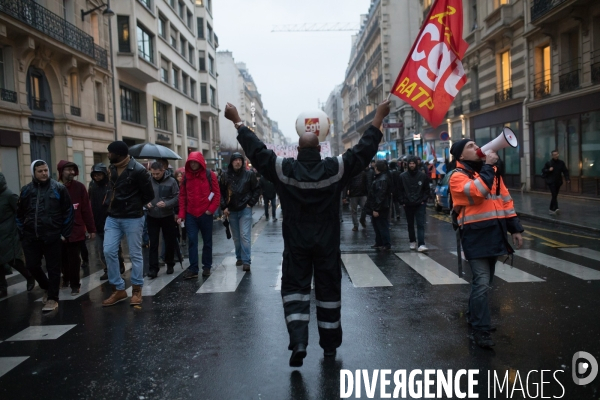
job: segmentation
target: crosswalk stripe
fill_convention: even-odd
[[[174,273],[172,274],[167,274],[163,270],[157,278],[151,279],[148,277],[144,277],[144,283],[142,289],[142,296],[154,296],[167,286],[171,282],[185,270],[180,268],[175,268]],[[128,295],[131,296],[132,294],[132,286],[126,289]]]
[[[579,248],[560,248],[560,250],[585,257],[593,260],[600,261],[600,251],[592,250],[591,249],[578,247]]]
[[[495,273],[494,275],[503,280],[510,283],[529,282],[545,282],[545,280],[521,270],[510,266],[500,261],[497,261],[495,267]],[[450,253],[456,256],[458,252],[454,251]],[[467,260],[466,259],[463,253],[463,259]]]
[[[600,280],[600,271],[589,268],[567,261],[535,251],[535,250],[528,249],[526,250],[517,250],[515,254],[518,256],[540,264],[547,267],[584,280]]]
[[[0,377],[1,377],[10,371],[29,358],[29,356],[24,356],[22,357],[0,357]]]
[[[75,324],[65,324],[63,325],[49,325],[29,326],[6,340],[7,341],[25,341],[48,340],[54,340],[59,338],[77,325]]]
[[[347,272],[350,277],[352,282],[355,287],[374,287],[393,286],[387,278],[375,264],[367,254],[342,254],[341,257]]]
[[[90,275],[85,277],[80,280],[80,293],[75,296],[71,296],[71,289],[67,287],[68,288],[61,288],[59,292],[59,301],[68,301],[75,300],[106,282],[109,280],[100,280],[100,278],[104,273],[103,269]],[[131,270],[131,263],[125,263],[125,271]],[[35,301],[41,302],[43,298],[40,298]]]
[[[235,266],[236,260],[235,256],[231,256],[225,258],[221,264],[217,267],[212,269],[212,274],[202,285],[196,293],[212,293],[235,292],[245,273],[240,265],[240,267]]]
[[[21,282],[19,282],[19,283],[8,286],[7,291],[7,296],[2,298],[0,298],[0,301],[3,301],[9,298],[17,295],[26,291],[26,288],[27,282],[25,281]],[[40,291],[39,286],[35,286],[39,289],[35,289]]]
[[[421,253],[396,253],[397,256],[423,277],[430,283],[433,285],[450,284],[466,284],[469,283],[459,277],[455,274],[426,255]]]

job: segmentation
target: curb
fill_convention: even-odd
[[[517,211],[517,215],[522,219],[526,219],[538,221],[560,225],[567,227],[579,229],[583,230],[592,231],[596,233],[600,233],[600,228],[590,227],[578,224],[560,220],[553,219],[523,212]]]

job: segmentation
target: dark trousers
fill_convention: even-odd
[[[89,254],[86,242],[86,240],[84,240],[80,242],[81,244],[80,250],[81,258],[83,262],[89,263]]]
[[[470,323],[474,330],[489,331],[491,327],[491,316],[489,306],[489,294],[491,290],[491,286],[494,275],[496,262],[499,257],[489,257],[477,259],[469,260],[469,264],[473,274],[469,300],[468,317]]]
[[[409,236],[409,242],[418,242],[418,246],[425,245],[424,238],[425,234],[424,230],[425,230],[426,204],[419,204],[421,205],[409,206],[407,205],[404,207],[406,216]],[[417,225],[417,236],[415,236],[415,218]]]
[[[8,264],[17,271],[24,277],[29,281],[33,277],[30,273],[26,268],[24,263],[21,259],[15,258],[17,259],[11,260]],[[0,292],[6,291],[7,289],[6,272],[4,266],[0,264]]]
[[[162,230],[163,235],[163,239],[165,243],[165,261],[168,266],[174,266],[174,248],[176,237],[176,227],[173,222],[173,215],[161,218],[155,218],[147,215],[146,219],[150,241],[149,264],[150,271],[159,271],[159,266],[158,255],[160,231]]]
[[[86,241],[78,241],[74,242],[62,242],[62,259],[61,268],[64,282],[70,284],[71,289],[76,289],[80,287],[80,272],[81,260],[80,255],[82,243]]]
[[[284,243],[281,292],[287,329],[289,334],[289,350],[293,350],[296,344],[308,345],[311,283],[314,274],[317,320],[320,346],[325,349],[335,349],[342,344],[341,310],[341,262],[339,246],[339,224],[330,222],[326,224],[317,223],[313,224],[307,224],[300,229],[296,221],[289,221],[287,226],[284,226]],[[294,225],[293,229],[288,225]],[[293,236],[293,240],[288,239]]]
[[[188,213],[186,215],[185,224],[188,234],[188,245],[190,265],[188,269],[193,272],[199,272],[198,259],[198,234],[201,233],[203,242],[202,257],[202,268],[210,270],[212,266],[212,242],[213,220],[212,215],[203,214],[199,217],[195,217]]]
[[[559,184],[548,184],[549,189],[551,193],[551,200],[549,208],[550,211],[554,211],[559,208],[558,206],[557,197],[559,193],[561,185]]]
[[[275,219],[276,217],[276,210],[277,206],[276,201],[276,197],[271,198],[267,198],[263,196],[264,201],[265,215],[266,219],[270,218],[269,217],[269,212],[268,214],[269,208],[269,202],[271,203],[272,211],[272,218]]]
[[[25,239],[22,243],[23,250],[26,255],[26,267],[38,283],[41,288],[48,291],[48,299],[58,301],[60,285],[62,244],[60,239],[47,243],[39,239]],[[41,266],[43,256],[45,258],[48,275],[44,272]]]
[[[391,247],[391,241],[389,227],[389,217],[388,219],[389,212],[379,212],[379,217],[371,217],[372,224],[375,232],[376,241],[374,245],[379,246]]]

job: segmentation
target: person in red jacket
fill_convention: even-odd
[[[80,251],[82,243],[86,238],[86,230],[89,234],[91,240],[95,238],[96,229],[91,208],[89,197],[85,185],[73,179],[79,175],[78,166],[74,163],[69,161],[61,160],[58,164],[57,169],[59,173],[59,181],[65,185],[67,189],[73,205],[74,217],[74,222],[71,236],[62,240],[62,263],[63,287],[71,286],[71,295],[76,297],[80,292],[80,270],[81,262]]]
[[[188,235],[188,245],[190,266],[183,274],[184,279],[197,279],[199,270],[198,257],[198,233],[202,233],[203,245],[202,256],[203,276],[209,276],[212,265],[212,237],[213,215],[219,206],[221,197],[219,186],[216,174],[207,169],[205,160],[201,152],[191,152],[186,162],[184,179],[180,187],[178,223],[184,222]]]

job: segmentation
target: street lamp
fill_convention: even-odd
[[[83,22],[84,20],[85,15],[91,14],[93,12],[102,8],[102,7],[106,7],[107,8],[103,11],[103,15],[108,16],[110,17],[115,15],[114,11],[110,8],[110,2],[109,0],[107,4],[102,4],[90,10],[86,11],[85,12],[82,8],[81,11],[81,17]]]

